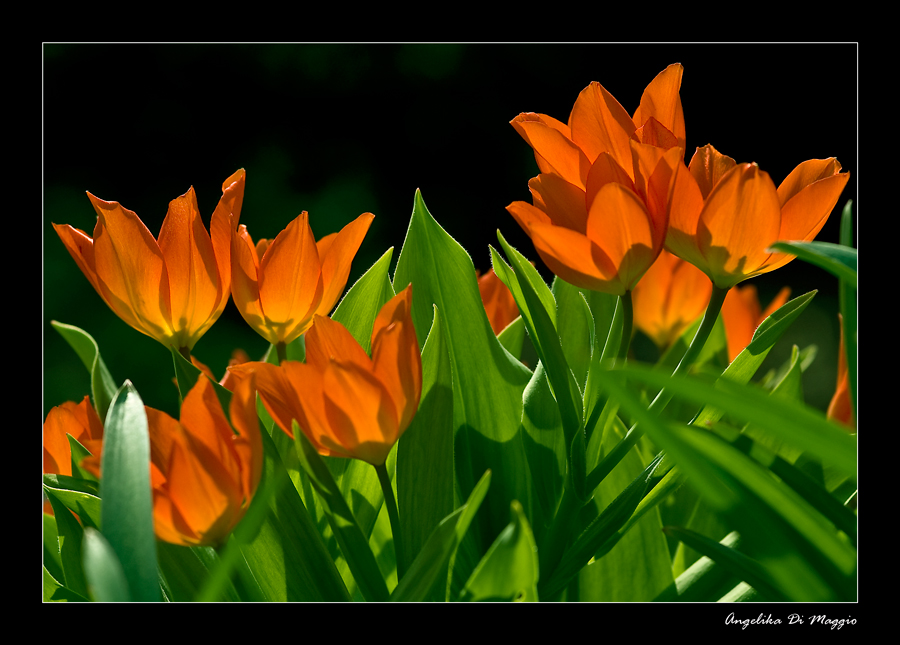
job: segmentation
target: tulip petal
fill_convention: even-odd
[[[615,265],[601,248],[586,236],[566,228],[534,222],[527,231],[536,249],[544,262],[552,272],[571,284],[584,288],[621,295],[625,292],[625,288],[619,283]]]
[[[105,302],[105,297],[98,280],[95,268],[93,241],[85,232],[68,225],[51,224],[59,237],[82,272],[97,292]]]
[[[616,99],[599,83],[593,82],[578,95],[569,119],[569,125],[572,131],[572,139],[583,152],[590,164],[602,153],[606,151],[624,169],[630,173],[631,165],[631,152],[629,142],[636,128],[632,118]]]
[[[170,284],[170,301],[173,325],[177,335],[175,341],[179,348],[184,347],[191,349],[196,342],[216,320],[215,312],[221,299],[222,286],[211,239],[201,219],[195,193],[192,186],[186,194],[170,202],[168,212],[160,230],[159,247],[164,257]]]
[[[314,367],[318,372],[323,372],[331,359],[339,359],[343,362],[353,363],[371,371],[372,361],[360,345],[343,325],[325,316],[315,315],[314,323],[306,337],[306,363]]]
[[[720,153],[710,144],[697,149],[690,162],[689,167],[690,172],[696,182],[703,200],[707,198],[712,189],[728,171],[735,167],[736,163],[734,159]]]
[[[617,267],[617,277],[627,290],[631,290],[657,257],[662,245],[662,237],[658,235],[645,206],[635,194],[620,184],[608,183],[600,190],[592,203],[588,216],[587,237],[602,249],[613,265]]]
[[[769,255],[765,249],[778,239],[781,219],[781,211],[776,189],[768,174],[760,170],[756,164],[741,164],[729,171],[714,187],[704,205],[697,233],[700,251],[706,260],[714,281],[720,288],[728,288],[740,281],[757,274]]]
[[[514,218],[523,230],[530,235],[529,231],[532,224],[541,224],[552,225],[549,215],[535,206],[523,201],[516,201],[507,206],[507,210]]]
[[[553,225],[565,227],[580,233],[585,234],[587,219],[587,212],[585,206],[585,194],[584,189],[569,182],[556,174],[541,174],[529,181],[529,188],[535,196],[535,205],[542,209],[549,217]]]
[[[400,438],[399,417],[393,400],[382,382],[371,372],[360,365],[331,360],[323,375],[324,406],[329,433],[321,438],[322,444],[336,452],[344,450],[351,456],[375,465],[383,464],[394,443]]]
[[[657,121],[676,137],[677,145],[683,148],[686,139],[684,118],[680,93],[680,89],[683,73],[683,65],[676,63],[669,66],[657,75],[645,89],[639,106],[634,115],[633,120],[635,127],[642,127],[651,117]]]
[[[236,307],[248,325],[272,344],[278,341],[277,336],[268,329],[260,301],[258,278],[259,272],[259,262],[256,248],[244,225],[240,225],[232,237],[231,265],[232,283],[232,298]]]
[[[231,274],[231,246],[232,236],[239,224],[245,185],[245,171],[241,168],[223,182],[222,189],[223,193],[210,219],[210,234],[219,274],[219,283],[221,287],[220,300],[216,310],[218,315],[222,312],[230,294]]]
[[[412,284],[386,303],[379,312],[374,323],[372,338],[372,359],[376,376],[384,384],[394,403],[399,416],[399,433],[405,431],[417,411],[422,387],[422,377],[421,356],[412,319]]]
[[[255,374],[251,374],[249,378],[240,380],[235,384],[230,404],[230,417],[232,425],[238,434],[233,439],[234,447],[241,465],[241,481],[245,507],[251,501],[261,479],[264,450],[260,433],[259,420],[256,404],[256,393]]]
[[[99,217],[94,232],[94,256],[96,273],[104,298],[116,314],[135,329],[168,345],[174,334],[171,323],[169,296],[169,279],[162,253],[156,240],[135,213],[122,207],[119,203],[100,200],[87,193]]]
[[[569,127],[546,115],[524,112],[511,121],[512,125],[533,149],[542,172],[558,174],[567,181],[583,188],[591,161],[579,147],[569,136]]]
[[[337,303],[346,285],[353,260],[374,218],[372,213],[364,213],[348,224],[338,233],[325,237],[316,244],[321,264],[322,280],[324,292],[317,311],[320,315],[328,315]]]
[[[285,228],[269,245],[260,261],[258,279],[260,304],[269,330],[275,333],[278,342],[290,343],[312,325],[312,316],[321,301],[323,290],[320,262],[312,231],[308,222],[308,214],[304,211]]]

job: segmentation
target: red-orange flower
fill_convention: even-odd
[[[839,348],[838,373],[836,389],[827,409],[827,418],[837,421],[850,428],[855,428],[855,422],[850,392],[849,375],[842,317],[839,314],[841,332]]]
[[[841,167],[835,158],[806,161],[797,166],[777,188],[770,177],[754,163],[738,163],[708,145],[697,149],[688,168],[681,164],[677,170],[671,197],[669,227],[665,248],[703,270],[718,287],[727,289],[748,278],[775,270],[796,257],[782,253],[770,253],[767,248],[776,241],[809,241],[815,237],[827,220],[849,178],[849,173],[840,173]]]
[[[171,202],[157,241],[135,213],[122,207],[118,202],[103,201],[88,193],[98,217],[92,238],[80,230],[67,225],[52,225],[70,254],[101,297],[120,318],[137,330],[183,353],[190,350],[221,314],[230,294],[231,275],[230,264],[231,233],[239,220],[246,174],[240,169],[223,182],[223,194],[211,218],[210,232],[203,226],[193,188]]]
[[[679,92],[683,68],[675,63],[658,75],[645,90],[638,108],[632,117],[599,83],[593,83],[580,93],[566,125],[547,114],[521,113],[511,123],[533,149],[541,174],[529,182],[534,204],[518,201],[506,208],[529,235],[542,259],[555,274],[577,286],[619,295],[631,290],[661,252],[666,234],[670,178],[682,160],[685,137],[684,121]]]
[[[632,296],[634,325],[652,339],[657,347],[662,351],[669,347],[686,329],[704,313],[710,299],[712,284],[705,274],[689,263],[663,250],[657,259],[634,289]]]
[[[499,334],[513,321],[520,315],[516,302],[509,289],[499,278],[492,269],[485,274],[478,276],[478,285],[480,294],[488,319],[495,334]]]
[[[197,383],[184,398],[178,422],[162,411],[146,407],[151,455],[151,479],[155,534],[162,541],[188,546],[221,544],[243,517],[257,489],[262,471],[263,449],[255,403],[254,378],[239,381],[233,393],[229,409],[230,423],[208,378],[201,375]]]
[[[386,303],[377,316],[372,333],[371,358],[341,324],[323,316],[316,316],[315,323],[306,336],[306,363],[283,361],[279,367],[266,363],[248,363],[230,368],[232,372],[244,375],[256,372],[259,395],[268,412],[282,429],[293,438],[292,423],[295,419],[302,431],[319,453],[328,456],[356,458],[377,466],[384,463],[391,449],[409,425],[418,407],[422,387],[421,356],[411,316],[412,285]]]
[[[290,342],[311,328],[314,315],[327,315],[337,303],[347,282],[352,261],[362,242],[374,217],[371,213],[364,213],[337,233],[326,236],[316,242],[308,222],[308,214],[304,211],[270,242],[264,238],[254,244],[245,226],[241,225],[235,233],[232,250],[233,301],[248,324],[271,344]]]
[[[750,285],[730,289],[724,300],[721,312],[726,334],[729,360],[733,361],[749,344],[758,326],[771,314],[787,302],[791,292],[789,287],[782,288],[769,304],[763,312],[755,285]]]
[[[71,450],[67,435],[70,435],[96,457],[100,454],[103,436],[103,425],[98,415],[91,404],[89,396],[85,396],[81,403],[66,402],[51,409],[46,418],[43,428],[43,473],[73,476],[71,464]],[[49,514],[53,514],[52,508],[47,502],[43,509]]]

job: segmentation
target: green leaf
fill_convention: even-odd
[[[395,295],[388,273],[394,247],[390,247],[382,256],[349,290],[330,317],[343,324],[366,352],[370,352],[371,337],[375,319],[382,306]]]
[[[100,485],[100,492],[103,520],[103,536],[118,557],[128,583],[131,599],[138,601],[154,601],[160,599],[159,592],[150,480],[150,454],[147,419],[142,400],[129,380],[116,392],[104,424],[104,442],[101,460],[102,479]]]
[[[666,533],[675,537],[721,566],[724,571],[746,582],[759,592],[767,600],[782,602],[787,600],[772,583],[766,571],[754,560],[728,546],[685,528],[668,526],[664,529]]]
[[[780,241],[771,245],[767,252],[780,252],[794,255],[831,273],[840,280],[850,285],[855,289],[857,285],[857,250],[843,245],[818,241]]]
[[[69,344],[80,358],[91,376],[91,390],[95,409],[101,420],[105,418],[110,404],[116,393],[117,387],[100,355],[97,343],[88,333],[75,326],[65,324],[51,320],[51,324]]]
[[[452,512],[454,500],[453,479],[453,409],[452,378],[449,353],[439,311],[435,310],[433,324],[422,352],[422,391],[419,408],[410,425],[398,442],[397,453],[396,482],[402,541],[408,562],[403,563],[406,570],[439,524]]]
[[[843,330],[852,408],[856,419],[856,404],[858,368],[857,328],[858,324],[857,301],[857,291],[854,283],[841,279],[839,285],[839,302],[842,319]],[[842,212],[841,227],[841,244],[847,247],[853,247],[852,200],[848,200]]]
[[[70,510],[78,515],[84,525],[100,530],[101,502],[97,483],[92,481],[79,479],[61,475],[43,474],[43,487],[49,498],[51,495]]]
[[[170,349],[173,359],[176,379],[180,397],[182,401],[196,384],[201,377],[208,378],[204,373],[191,362],[187,360],[175,349]],[[212,379],[209,379],[226,415],[229,415],[231,392]]]
[[[827,420],[822,413],[799,403],[772,396],[756,387],[721,378],[712,383],[696,376],[671,377],[643,368],[630,366],[622,371],[627,378],[665,388],[677,397],[692,401],[701,405],[706,404],[732,416],[753,424],[757,430],[818,457],[823,463],[834,466],[847,476],[856,478],[857,446],[856,438],[837,425]],[[695,425],[712,425],[707,420],[700,424],[695,421]]]
[[[263,474],[257,494],[247,514],[234,532],[238,538],[227,545],[230,551],[235,541],[240,547],[240,552],[258,583],[266,599],[275,602],[328,602],[349,600],[350,596],[318,529],[286,471],[272,437],[265,431],[262,435],[265,457]],[[212,585],[203,592],[203,600],[218,600],[223,588]],[[259,520],[256,514],[264,514],[264,520]]]
[[[478,565],[466,584],[460,599],[464,601],[538,601],[537,586],[539,570],[537,548],[529,525],[518,502],[513,502],[511,506],[512,521],[496,539]]]
[[[81,559],[83,532],[82,527],[65,506],[56,498],[52,492],[48,491],[48,498],[53,509],[56,520],[59,549],[59,560],[64,576],[60,581],[68,589],[84,597],[88,595]]]
[[[101,533],[91,528],[87,528],[84,535],[83,546],[83,564],[91,597],[96,602],[128,602],[133,600],[130,591],[130,586],[124,569],[115,550]]]
[[[484,503],[485,511],[469,532],[478,548],[483,552],[506,525],[505,517],[513,499],[518,499],[529,514],[531,505],[530,476],[521,440],[522,395],[532,373],[503,348],[490,326],[479,293],[474,265],[466,251],[441,228],[425,207],[421,194],[417,190],[409,228],[398,260],[393,282],[395,293],[413,283],[412,315],[420,345],[432,326],[435,305],[441,316],[441,327],[449,352],[453,389],[453,421],[457,491],[460,500],[468,497],[481,475],[488,469],[493,473],[491,488]]]
[[[398,602],[409,602],[424,601],[431,598],[431,592],[442,571],[446,569],[447,561],[453,558],[486,494],[490,484],[491,474],[488,470],[478,482],[464,505],[443,519],[434,529],[402,579],[392,593],[390,600]],[[447,592],[440,590],[438,597],[443,599]]]
[[[294,420],[293,432],[298,453],[301,463],[322,503],[335,536],[364,597],[370,601],[386,601],[389,596],[388,590],[367,540],[363,534],[325,463]]]

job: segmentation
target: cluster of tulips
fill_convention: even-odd
[[[343,324],[329,318],[345,291],[352,262],[375,216],[366,212],[339,231],[316,240],[304,211],[273,239],[253,240],[241,217],[246,175],[241,169],[223,181],[221,197],[205,228],[193,189],[171,202],[157,238],[132,211],[87,193],[98,217],[92,236],[71,226],[53,224],[60,239],[104,303],[132,328],[155,339],[198,369],[200,376],[183,397],[179,419],[146,407],[154,531],[158,540],[186,546],[223,546],[253,503],[263,471],[262,409],[293,442],[298,430],[320,456],[366,461],[379,473],[396,545],[399,541],[396,504],[386,466],[389,455],[415,417],[423,395],[422,339],[414,324],[414,299],[423,297],[416,283],[397,285],[376,314],[370,335],[361,344]],[[763,311],[754,288],[735,285],[785,265],[795,256],[771,247],[778,240],[812,241],[827,221],[850,177],[834,158],[801,162],[778,186],[756,163],[739,163],[706,144],[685,163],[685,125],[680,96],[682,66],[668,66],[648,86],[631,116],[600,83],[592,83],[579,94],[567,123],[547,115],[523,112],[510,123],[532,148],[540,173],[528,182],[533,202],[515,201],[506,208],[531,239],[540,258],[559,279],[581,290],[616,296],[622,316],[621,343],[612,351],[622,365],[635,327],[664,351],[702,317],[703,323],[677,370],[689,368],[720,313],[726,330],[729,360],[747,347],[759,323],[789,299],[787,287]],[[44,424],[44,473],[103,479],[103,420],[87,397],[52,408]],[[248,325],[271,344],[274,360],[234,359],[220,381],[190,353],[221,315],[229,297]],[[534,307],[505,264],[495,262],[495,269],[477,278],[485,315],[498,336],[522,316],[539,358],[551,374],[552,351],[543,345]],[[852,428],[852,407],[844,373],[828,415]],[[548,553],[566,541],[567,522],[548,530]],[[574,469],[573,443],[561,399],[568,468]],[[303,336],[304,360],[295,360],[288,348]],[[589,432],[586,410],[575,423],[575,434]],[[77,462],[68,435],[85,449]],[[558,400],[564,397],[559,381],[550,383]]]

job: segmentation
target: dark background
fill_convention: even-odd
[[[531,201],[526,182],[538,172],[531,150],[508,123],[520,112],[541,112],[566,121],[578,93],[592,81],[599,81],[632,114],[646,85],[671,62],[685,65],[681,93],[686,122],[688,160],[696,147],[710,143],[739,162],[756,161],[778,184],[802,160],[835,156],[852,177],[819,240],[838,242],[838,217],[847,198],[857,204],[858,50],[856,44],[362,44],[45,44],[43,48],[43,314],[41,323],[44,358],[43,413],[66,400],[79,400],[90,391],[87,371],[50,325],[51,319],[75,325],[93,335],[116,382],[131,379],[147,404],[178,415],[169,350],[121,322],[103,303],[67,253],[49,223],[68,223],[91,234],[96,217],[84,191],[134,210],[156,236],[170,201],[194,186],[206,224],[221,194],[221,182],[240,167],[248,172],[242,219],[254,238],[273,237],[305,209],[317,238],[336,231],[366,210],[377,216],[354,262],[348,287],[391,246],[394,265],[401,250],[417,187],[434,217],[469,253],[480,270],[490,269],[489,243],[497,247],[496,229],[537,264],[549,283],[551,276],[505,207],[514,200]],[[797,260],[777,271],[754,279],[764,305],[785,284],[797,295],[819,288],[813,303],[773,351],[766,366],[777,366],[789,356],[791,345],[818,345],[818,357],[803,378],[808,402],[824,409],[834,389],[838,342],[836,282],[829,274]],[[221,377],[232,348],[241,347],[256,360],[268,344],[251,330],[229,302],[222,317],[194,347],[194,355]]]

